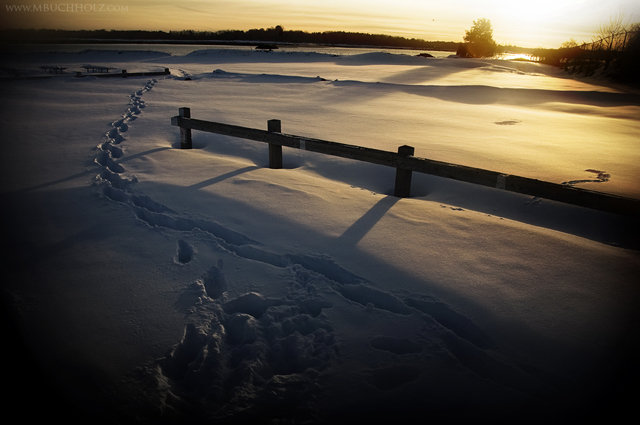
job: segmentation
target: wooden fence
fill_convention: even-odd
[[[587,43],[578,46],[553,49],[538,48],[533,50],[532,54],[539,62],[554,66],[561,67],[571,74],[583,74],[590,77],[599,69],[607,70],[610,65],[616,60],[623,63],[618,63],[619,69],[628,66],[633,66],[633,72],[637,74],[638,39],[640,35],[640,30],[624,30],[618,33]]]
[[[269,168],[279,169],[283,167],[282,146],[357,160],[396,168],[394,195],[398,197],[410,197],[412,172],[419,172],[495,188],[623,215],[640,217],[640,200],[577,188],[570,186],[476,168],[427,159],[413,156],[414,148],[410,146],[400,146],[397,152],[387,151],[281,133],[281,120],[271,120],[267,121],[267,130],[262,130],[190,118],[190,108],[179,108],[179,115],[171,118],[171,124],[180,127],[182,149],[192,149],[192,137],[191,130],[197,130],[240,138],[268,143],[269,147]]]

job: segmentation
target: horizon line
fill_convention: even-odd
[[[169,30],[157,29],[153,30],[147,29],[109,29],[105,28],[95,29],[73,29],[51,28],[0,28],[0,32],[9,31],[49,31],[72,32],[120,32],[165,33],[167,34],[185,32],[202,33],[212,34],[230,32],[241,32],[245,33],[251,31],[272,30],[279,26],[283,28],[283,32],[300,32],[310,34],[341,33],[358,35],[379,36],[383,36],[401,40],[431,43],[466,44],[460,37],[460,41],[440,40],[431,40],[423,38],[410,37],[385,33],[372,33],[359,31],[337,30],[333,30],[313,31],[297,29],[291,30],[286,29],[281,25],[277,25],[270,27],[252,28],[247,30],[235,29],[213,30],[195,30],[191,29],[173,30]],[[524,47],[513,44],[501,43],[496,42],[496,45],[506,47],[514,47],[524,49],[539,49],[548,47]],[[305,42],[293,42],[281,41],[282,44],[299,44]],[[279,40],[271,40],[276,44]],[[231,42],[233,40],[218,40]],[[394,46],[388,46],[394,48],[399,48]],[[210,41],[204,39],[200,41]],[[245,40],[236,40],[240,42]]]

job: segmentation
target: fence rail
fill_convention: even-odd
[[[410,146],[400,146],[397,152],[387,151],[281,133],[281,120],[268,120],[267,130],[262,130],[190,118],[190,108],[179,108],[179,115],[171,118],[171,124],[180,127],[182,149],[192,149],[192,138],[191,129],[267,143],[269,144],[269,167],[275,169],[282,168],[282,146],[294,148],[397,168],[394,195],[400,197],[410,197],[412,172],[418,172],[538,197],[618,214],[640,217],[640,200],[614,195],[518,176],[477,168],[448,163],[414,156],[414,148]]]

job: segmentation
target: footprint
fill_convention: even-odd
[[[522,121],[514,119],[515,120],[506,120],[502,121],[494,122],[494,124],[499,125],[516,125],[522,123]]]
[[[131,198],[133,205],[137,206],[156,213],[174,213],[175,211],[155,201],[151,198],[145,195],[136,195]]]
[[[126,203],[129,201],[129,195],[122,190],[110,185],[105,185],[102,191],[103,195],[112,200],[117,202]]]
[[[594,169],[588,169],[584,171],[595,174],[598,176],[594,179],[583,179],[568,181],[560,184],[565,185],[571,186],[582,183],[599,183],[608,182],[611,176],[606,171],[602,171]]]
[[[223,264],[223,260],[219,258],[217,266],[212,266],[209,270],[202,278],[202,282],[205,288],[207,294],[210,298],[217,299],[221,297],[225,293],[227,289],[227,284],[224,275],[222,271]]]
[[[223,323],[227,334],[227,343],[231,345],[240,346],[253,343],[261,336],[260,325],[254,317],[248,314],[239,313],[233,315]]]
[[[392,295],[382,291],[360,284],[358,285],[340,285],[337,289],[341,295],[350,300],[365,306],[372,304],[375,308],[403,315],[410,315],[413,311],[407,305]]]
[[[128,186],[136,181],[135,179],[129,179],[124,177],[105,168],[96,178],[97,180],[101,181],[108,182],[110,187],[116,188],[122,190],[126,189]]]
[[[102,151],[95,157],[95,162],[109,170],[114,173],[120,173],[124,172],[124,168],[119,164],[112,159],[110,153],[107,151]]]
[[[119,144],[126,139],[121,135],[117,128],[113,128],[113,129],[108,132],[104,135],[108,138],[110,143]]]
[[[343,268],[332,259],[319,256],[303,255],[286,255],[285,258],[294,264],[298,264],[306,269],[322,275],[335,282],[346,285],[356,285],[364,282],[364,279]]]
[[[134,213],[139,219],[146,222],[153,227],[160,227],[180,231],[190,231],[197,228],[204,232],[208,233],[230,249],[247,244],[256,244],[256,242],[239,233],[213,222],[191,220],[170,214],[172,210],[164,206],[164,212],[159,212],[162,208],[158,204],[151,210],[147,208],[148,204],[142,207],[132,203],[131,206]]]
[[[170,361],[165,361],[163,371],[165,375],[173,379],[180,379],[187,373],[189,366],[196,358],[207,342],[207,336],[202,330],[197,328],[192,322],[186,325],[182,341],[178,344],[168,353],[167,358]]]
[[[177,243],[177,248],[176,255],[175,259],[177,263],[181,264],[185,264],[189,263],[192,259],[194,254],[194,248],[187,242],[181,239]]]
[[[114,158],[119,158],[123,156],[124,152],[122,148],[116,146],[109,142],[106,142],[99,146],[99,147],[102,151],[109,152],[111,157]]]
[[[270,300],[262,298],[259,294],[250,292],[228,302],[223,305],[223,310],[228,314],[242,313],[247,314],[259,319],[266,311],[269,307],[274,306],[281,305],[283,301],[277,300]]]

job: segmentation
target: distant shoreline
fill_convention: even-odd
[[[160,45],[158,44],[173,45],[236,46],[252,47],[266,43],[262,41],[254,41],[236,40],[232,41],[222,40],[174,40],[170,39],[164,40],[133,39],[31,39],[29,40],[4,40],[0,41],[0,45],[31,45],[64,44],[74,45],[81,44],[93,44],[97,45],[110,44],[137,44]],[[447,48],[435,46],[418,48],[416,47],[392,46],[378,45],[321,43],[270,42],[267,44],[272,44],[276,46],[293,48],[300,47],[323,47],[346,48],[358,48],[406,50],[417,50],[448,51],[455,52],[456,48]]]
[[[298,30],[284,30],[281,26],[265,29],[210,31],[195,31],[191,30],[175,31],[115,30],[67,30],[45,29],[8,29],[0,30],[0,45],[48,44],[154,44],[248,46],[263,44],[291,47],[301,46],[305,47],[316,46],[358,48],[372,48],[413,50],[456,51],[463,41],[439,41],[378,34],[337,31],[316,32],[312,33]],[[513,46],[504,46],[511,50]]]
[[[438,41],[387,35],[340,31],[310,32],[295,30],[285,30],[280,26],[248,30],[200,31],[186,30],[180,31],[114,30],[67,30],[45,29],[8,29],[0,30],[0,45],[46,44],[153,44],[247,46],[266,44],[287,47],[314,47],[375,48],[385,49],[438,51],[455,52],[463,41]],[[510,45],[500,45],[497,53],[531,54],[533,49]]]

